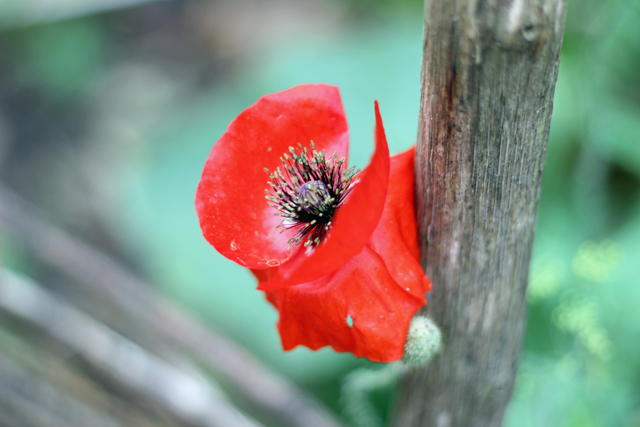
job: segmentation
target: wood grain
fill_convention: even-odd
[[[427,368],[406,375],[401,382],[397,395],[393,425],[403,427],[500,426],[512,390],[520,351],[525,313],[525,294],[538,202],[564,23],[565,0],[426,0],[425,5],[425,24],[421,81],[422,91],[416,160],[416,205],[423,264],[434,285],[425,312],[443,329],[444,349]]]

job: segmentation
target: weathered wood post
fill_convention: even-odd
[[[538,202],[564,23],[566,0],[426,0],[421,86],[422,94],[416,160],[416,206],[422,253],[422,263],[433,283],[426,312],[442,328],[445,348],[427,368],[407,374],[401,381],[392,425],[397,427],[422,426],[436,427],[499,426],[512,391],[520,351],[525,313],[525,294]]]

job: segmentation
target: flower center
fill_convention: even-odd
[[[298,205],[308,212],[315,210],[322,210],[329,201],[330,204],[330,195],[327,186],[321,181],[313,181],[307,182],[300,187],[300,189],[297,200]]]
[[[336,153],[327,159],[324,150],[316,153],[313,141],[311,143],[311,153],[299,143],[300,150],[299,154],[293,147],[289,147],[289,154],[285,153],[281,158],[283,169],[279,167],[274,172],[269,174],[270,181],[268,183],[271,188],[266,190],[268,203],[278,211],[274,214],[284,218],[276,228],[284,227],[281,233],[288,229],[295,229],[295,234],[288,240],[289,246],[304,242],[304,246],[315,247],[325,240],[330,230],[333,216],[350,191],[353,179],[358,171],[354,168],[346,169],[345,158],[338,159]]]

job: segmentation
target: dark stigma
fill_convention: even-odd
[[[325,240],[331,228],[333,216],[350,191],[353,178],[358,172],[355,167],[346,170],[345,158],[338,159],[335,151],[332,157],[327,158],[324,150],[316,153],[314,143],[311,141],[311,153],[299,143],[300,150],[299,154],[293,147],[289,147],[289,154],[285,153],[281,158],[283,169],[279,167],[274,172],[269,174],[269,183],[270,189],[266,189],[268,204],[278,211],[275,215],[284,218],[276,228],[283,228],[281,232],[291,229],[295,230],[294,236],[288,240],[289,246],[304,242],[304,246],[316,247]]]

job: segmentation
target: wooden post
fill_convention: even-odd
[[[423,426],[436,427],[499,426],[512,391],[520,351],[525,313],[525,295],[538,201],[564,24],[565,0],[426,0],[421,84],[422,92],[416,160],[416,205],[423,264],[433,283],[426,312],[441,328],[444,336],[444,349],[427,368],[407,374],[401,381],[397,395],[393,423],[396,427]]]

